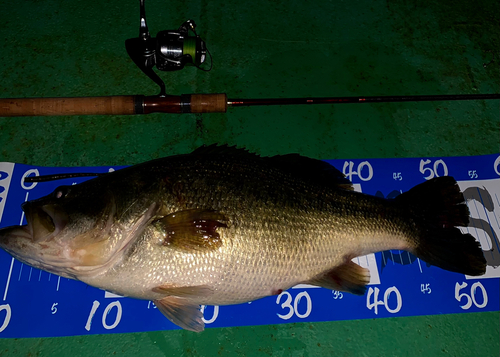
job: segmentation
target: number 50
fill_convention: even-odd
[[[436,160],[433,165],[433,168],[428,167],[424,167],[432,162],[429,159],[425,160],[421,159],[420,163],[419,170],[422,174],[424,174],[428,173],[428,175],[423,177],[427,180],[429,180],[435,177],[439,177],[438,170],[439,166],[441,166],[443,171],[443,175],[441,176],[447,176],[448,174],[448,170],[447,166],[443,160]]]
[[[461,285],[457,282],[455,286],[455,299],[460,302],[464,296],[467,301],[464,305],[460,305],[461,309],[467,310],[471,307],[473,303],[478,308],[485,308],[488,302],[488,298],[486,290],[483,285],[479,281],[471,285],[470,291],[470,295],[465,293],[459,293],[463,288],[467,287],[468,284],[464,282]],[[482,291],[483,301],[480,305],[476,299],[476,289],[478,288]]]

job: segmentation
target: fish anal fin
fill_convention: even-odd
[[[216,211],[200,209],[191,209],[187,210],[175,212],[164,217],[154,223],[160,225],[165,233],[165,238],[163,245],[177,248],[185,250],[196,250],[205,249],[214,250],[220,247],[222,243],[219,235],[218,228],[226,228],[227,226],[223,221],[227,221],[224,215]]]
[[[155,305],[162,314],[168,318],[171,322],[180,327],[189,331],[200,332],[204,330],[203,314],[200,310],[200,305],[195,304],[184,298],[173,296],[168,296],[159,300],[154,300]]]
[[[159,286],[152,289],[153,292],[160,293],[170,296],[183,297],[190,297],[209,296],[214,291],[210,287],[205,285],[193,286],[181,286],[181,287],[170,284],[166,284]]]
[[[366,290],[366,286],[370,281],[370,273],[368,269],[362,267],[351,261],[347,262],[325,273],[320,275],[305,283],[322,287],[333,290],[348,292],[357,295],[363,295]]]

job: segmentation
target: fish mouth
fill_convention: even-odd
[[[30,202],[27,202],[22,205],[22,208],[25,213],[27,224],[27,229],[30,234],[33,241],[38,242],[48,241],[58,235],[66,226],[68,222],[68,216],[54,204],[36,205]]]
[[[7,227],[0,230],[0,247],[20,261],[33,267],[46,270],[64,276],[69,277],[64,268],[64,260],[61,260],[60,255],[62,250],[60,242],[55,241],[56,236],[64,229],[68,222],[67,215],[60,209],[52,205],[38,205],[28,202],[22,205],[28,225]]]

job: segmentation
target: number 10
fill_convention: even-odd
[[[103,313],[102,318],[102,324],[105,329],[114,329],[119,323],[121,319],[122,315],[122,307],[119,301],[110,302],[106,308]],[[90,331],[93,318],[96,312],[100,305],[100,304],[97,300],[94,301],[89,315],[85,326],[85,330]],[[107,316],[113,307],[116,307],[117,312],[114,323],[110,325],[107,324],[106,319]]]

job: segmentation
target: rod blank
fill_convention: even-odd
[[[500,99],[500,94],[467,94],[465,95],[424,95],[402,96],[378,96],[356,97],[323,97],[301,98],[278,98],[256,99],[231,99],[227,102],[229,106],[252,106],[275,105],[296,105],[319,104],[331,104],[354,103],[375,103],[398,102],[436,101],[476,100],[483,100]]]

